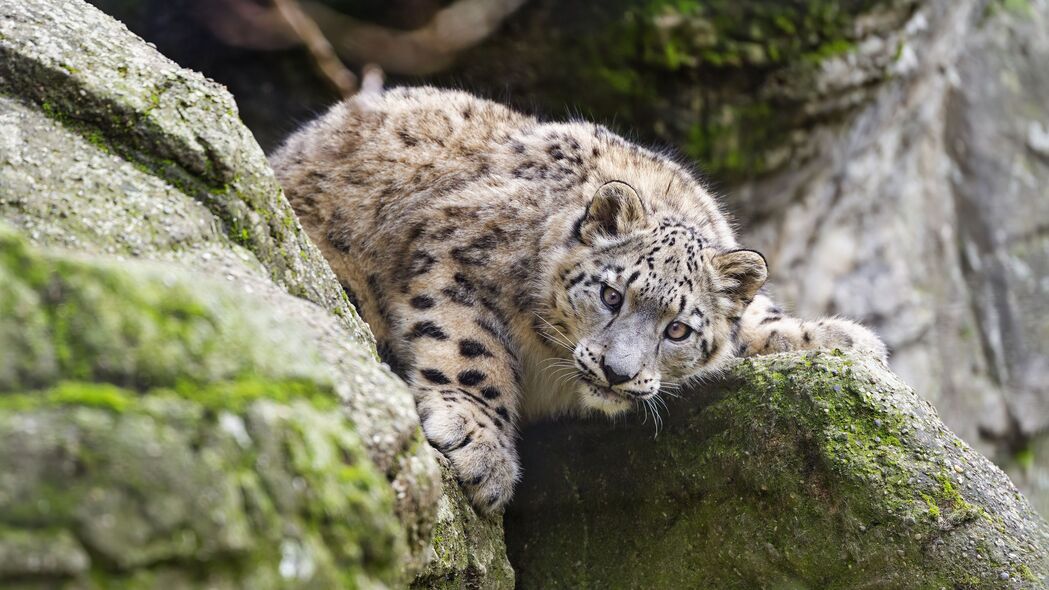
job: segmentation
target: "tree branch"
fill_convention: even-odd
[[[344,97],[352,96],[358,89],[358,78],[341,62],[331,44],[313,19],[305,13],[297,0],[272,0],[278,13],[307,48],[311,55],[318,70],[333,87]]]

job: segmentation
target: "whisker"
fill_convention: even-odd
[[[664,400],[660,397],[658,393],[653,397],[654,403],[658,403],[660,405],[669,413],[669,408],[666,404],[665,400]]]
[[[570,351],[574,352],[574,348],[570,347],[567,343],[562,342],[552,335],[547,333],[544,331],[540,331],[540,335],[544,337],[544,339],[560,347]]]
[[[563,339],[567,342],[572,343],[571,339],[559,329],[555,326],[540,316],[541,319],[551,328]]]
[[[570,383],[574,381],[579,381],[577,376],[574,372],[570,372],[561,376],[557,381],[556,385],[559,389]]]
[[[572,346],[570,342],[561,340],[561,339],[550,333],[541,327],[539,327],[538,333],[546,340],[558,346],[570,351],[574,351],[574,346]]]
[[[551,370],[546,373],[551,377],[556,379],[566,374],[572,370],[571,368],[567,367],[558,367]]]
[[[575,364],[573,362],[563,359],[548,359],[540,363],[540,369],[547,370],[559,368],[575,368]]]
[[[559,386],[563,385],[569,378],[573,378],[574,374],[568,371],[559,374],[555,377],[556,383]]]
[[[551,335],[541,332],[545,336],[552,341],[559,344],[567,349],[574,351],[575,345],[569,337],[543,317],[538,312],[532,312],[536,317],[548,327],[554,331],[561,339],[556,339]]]
[[[660,420],[657,410],[652,403],[650,398],[644,400],[646,407],[651,410],[653,418],[653,424],[656,438],[658,436]]]
[[[566,377],[574,376],[574,370],[564,368],[557,371],[551,374],[551,377],[555,382],[559,387],[566,379]]]

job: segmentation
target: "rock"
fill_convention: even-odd
[[[473,589],[498,590],[514,588],[515,573],[507,558],[501,519],[482,517],[473,511],[468,500],[456,482],[449,463],[440,456],[443,472],[444,495],[440,500],[429,564],[426,571],[415,579],[411,586],[413,590],[434,589]]]
[[[267,297],[247,295],[224,281],[164,265],[125,261],[118,263],[38,254],[7,229],[0,236],[0,344],[6,352],[0,395],[0,553],[6,557],[0,576],[6,587],[30,581],[158,586],[275,587],[310,583],[325,586],[373,586],[396,583],[409,556],[406,530],[396,515],[393,487],[372,459],[354,424],[340,408],[338,374],[326,369],[325,348],[331,335],[301,324],[294,308],[274,313]],[[369,387],[380,388],[384,375],[373,369]],[[425,491],[427,471],[413,473]],[[282,345],[296,346],[297,355],[288,355]]]
[[[1049,58],[1049,6],[1044,2],[1025,2],[994,6],[959,59],[956,77],[948,95],[946,138],[952,169],[950,184],[957,213],[960,275],[965,282],[952,305],[969,305],[973,311],[969,329],[980,343],[982,359],[993,387],[986,395],[996,395],[1005,424],[981,418],[951,416],[954,422],[974,421],[996,448],[997,458],[1007,465],[1025,456],[1032,465],[1017,481],[1043,515],[1049,515],[1049,439],[1049,228],[1049,205],[1045,188],[1049,183],[1049,152],[1045,152],[1045,126],[1049,125],[1049,72],[1044,65]],[[959,391],[945,391],[944,401],[951,406]]]
[[[915,11],[938,2],[927,0],[876,0],[846,3],[817,1],[773,3],[757,0],[678,2],[663,0],[619,0],[612,2],[578,2],[570,5],[554,0],[535,0],[507,21],[504,32],[464,55],[451,71],[437,78],[447,85],[463,79],[495,96],[507,96],[526,107],[561,116],[567,104],[646,142],[675,146],[720,182],[748,178],[782,167],[810,152],[806,131],[831,126],[875,95],[881,83],[898,73],[902,51],[924,31],[909,23]]]
[[[226,239],[252,250],[276,283],[292,293],[318,303],[339,316],[353,315],[326,265],[316,263],[315,250],[296,223],[290,207],[280,199],[280,188],[249,131],[238,120],[234,101],[220,86],[191,71],[183,70],[132,35],[122,25],[81,2],[66,1],[5,3],[0,14],[0,75],[6,95],[32,102],[52,119],[75,131],[97,149],[120,157],[129,164],[202,204],[223,226]],[[9,191],[16,195],[22,187],[16,184]]]
[[[859,587],[958,588],[1042,588],[1049,579],[1049,528],[998,468],[947,430],[931,406],[877,362],[824,353],[774,355],[738,362],[723,384],[671,401],[664,426],[655,438],[652,423],[609,426],[601,419],[582,426],[565,423],[537,425],[524,432],[524,483],[506,515],[507,544],[522,588],[855,588]]]
[[[384,587],[408,585],[417,573],[438,571],[446,581],[486,579],[480,570],[510,580],[498,521],[480,521],[454,491],[445,499],[436,454],[424,441],[409,391],[377,358],[369,331],[353,311],[330,269],[298,225],[258,145],[237,118],[236,105],[222,87],[170,62],[115,21],[77,0],[0,3],[0,351],[0,585],[7,587]],[[433,529],[450,519],[489,554],[476,558],[449,554],[475,545],[461,544],[427,569]]]

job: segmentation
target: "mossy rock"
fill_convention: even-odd
[[[5,351],[0,371],[0,581],[6,587],[48,585],[91,588],[113,586],[373,587],[394,584],[403,578],[408,555],[407,537],[395,512],[393,491],[383,472],[376,468],[352,421],[342,411],[334,375],[326,371],[317,339],[266,311],[264,299],[246,297],[208,278],[144,263],[105,264],[36,253],[15,234],[0,227],[0,345]],[[288,357],[275,344],[295,344],[298,354]]]
[[[521,108],[555,114],[583,115],[648,143],[673,146],[720,182],[735,182],[775,170],[804,154],[808,136],[824,126],[833,126],[872,95],[881,82],[895,77],[894,65],[917,33],[903,26],[916,11],[930,3],[924,0],[809,0],[802,2],[771,2],[764,0],[619,0],[567,3],[554,0],[537,0],[524,5],[499,32],[478,47],[463,54],[449,73],[437,75],[438,82],[455,85],[467,79],[476,90],[515,103]]]
[[[0,5],[0,217],[11,225],[0,229],[0,497],[0,587],[385,587],[407,585],[426,565],[443,489],[440,466],[421,432],[411,395],[404,383],[378,362],[369,330],[357,316],[326,262],[304,235],[260,149],[238,118],[235,103],[222,87],[164,58],[120,24],[79,0],[31,0]],[[456,496],[441,503],[464,523],[477,521],[469,505]],[[494,548],[503,546],[497,520],[478,525]],[[461,573],[442,566],[446,581]]]
[[[507,543],[522,588],[1043,588],[1049,575],[1049,529],[1000,470],[946,429],[930,406],[877,362],[823,353],[777,355],[740,361],[720,384],[671,402],[663,429],[654,437],[653,424],[610,427],[604,423],[538,425],[524,432],[524,483],[506,517]]]
[[[352,317],[352,311],[330,271],[302,231],[258,145],[240,121],[233,99],[221,86],[166,59],[116,21],[79,0],[7,2],[0,9],[0,94],[26,102],[82,137],[101,153],[112,154],[204,206],[214,216],[227,239],[250,250],[263,264],[274,281],[292,293],[318,303],[340,317]],[[34,166],[47,165],[47,161],[8,162],[24,176],[31,176]],[[61,151],[40,156],[75,164],[74,154]],[[13,142],[5,148],[15,155],[24,148]],[[62,166],[51,169],[61,178]],[[17,183],[4,192],[16,193]]]
[[[426,570],[414,580],[411,586],[413,590],[433,589],[438,590],[463,589],[508,590],[514,588],[515,574],[507,558],[503,534],[502,520],[498,515],[493,517],[479,515],[470,506],[469,501],[458,484],[448,461],[442,457],[444,495],[439,502],[431,552]]]

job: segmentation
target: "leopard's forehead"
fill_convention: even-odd
[[[624,278],[624,288],[632,289],[638,300],[662,309],[672,309],[677,313],[685,312],[685,308],[710,289],[712,277],[710,262],[711,251],[700,231],[695,227],[676,220],[664,220],[649,231],[638,233],[604,251],[602,273],[604,279]]]

